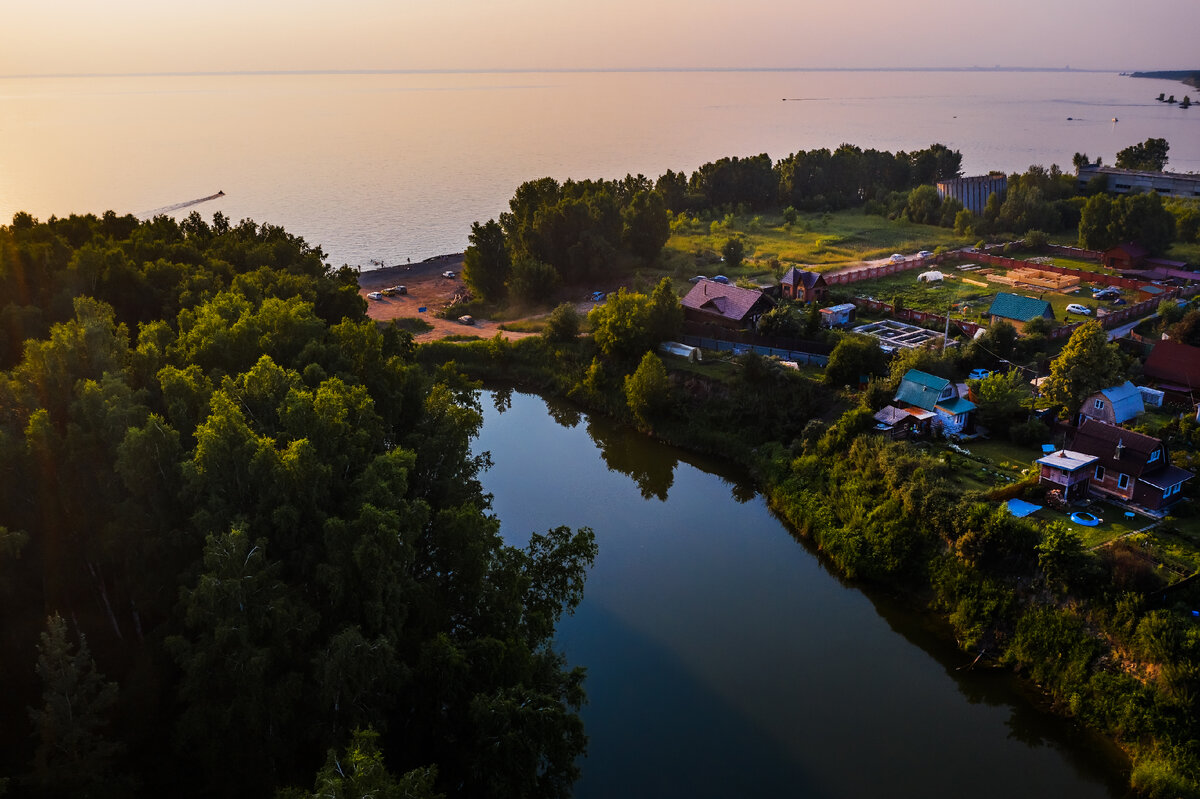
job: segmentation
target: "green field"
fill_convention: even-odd
[[[726,240],[740,234],[746,243],[746,263],[742,270],[724,271],[730,278],[771,276],[770,261],[778,261],[784,269],[792,265],[804,265],[817,271],[845,263],[886,257],[894,253],[909,254],[942,246],[953,248],[968,246],[973,243],[955,235],[952,230],[865,214],[858,210],[821,214],[801,214],[794,225],[787,226],[778,214],[731,217],[715,221],[692,219],[682,224],[677,220],[664,254],[670,263],[686,272],[704,273],[721,264],[720,253]]]

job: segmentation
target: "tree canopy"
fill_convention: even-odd
[[[596,547],[590,530],[551,529],[522,550],[505,545],[477,477],[486,460],[471,454],[470,443],[482,420],[474,385],[450,368],[432,372],[414,363],[411,335],[367,320],[353,270],[330,269],[319,250],[271,225],[159,217],[147,222],[108,214],[39,222],[24,214],[0,230],[0,293],[20,322],[0,369],[0,584],[5,587],[0,665],[9,694],[31,709],[27,724],[6,724],[0,763],[35,795],[88,790],[112,774],[126,775],[144,794],[263,796],[284,785],[311,785],[325,752],[351,747],[365,763],[375,756],[353,730],[378,730],[378,747],[398,774],[421,774],[420,791],[455,796],[568,796],[586,740],[577,712],[583,701],[582,671],[568,668],[551,646],[556,621],[576,606]],[[475,230],[480,248],[495,238],[495,223]]]

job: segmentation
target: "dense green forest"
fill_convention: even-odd
[[[561,528],[534,535],[526,550],[505,546],[476,477],[487,462],[468,448],[481,420],[475,386],[450,368],[427,370],[416,364],[410,335],[367,321],[354,270],[327,268],[322,252],[277,227],[223,218],[140,221],[111,213],[37,221],[23,213],[0,231],[0,567],[1,792],[37,796],[265,796],[286,788],[289,796],[392,790],[394,796],[568,796],[586,740],[576,712],[583,700],[582,670],[568,669],[550,645],[556,621],[578,603],[595,547],[590,531]]]

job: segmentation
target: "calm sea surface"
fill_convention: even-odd
[[[1189,88],[1176,82],[1135,79],[1107,73],[1041,72],[783,72],[508,73],[293,75],[0,79],[0,221],[23,209],[40,218],[82,212],[146,213],[223,191],[225,198],[173,212],[180,217],[194,210],[278,224],[323,247],[333,264],[391,264],[464,249],[471,223],[498,216],[519,183],[532,178],[618,178],[632,172],[655,177],[668,169],[689,171],[715,158],[766,153],[777,159],[801,149],[835,148],[843,142],[884,150],[914,150],[939,141],[963,152],[965,173],[1022,170],[1033,164],[1069,166],[1076,150],[1112,163],[1117,150],[1155,135],[1171,142],[1169,169],[1200,172],[1200,109],[1183,110],[1153,101],[1160,91],[1182,98]]]
[[[725,468],[529,395],[511,394],[508,407],[490,391],[485,394],[485,423],[476,451],[490,450],[495,466],[483,476],[508,541],[523,546],[530,533],[562,524],[593,527],[600,550],[577,613],[561,621],[557,641],[572,665],[586,665],[589,703],[582,711],[591,744],[576,791],[577,799],[689,797],[802,797],[809,799],[968,797],[975,799],[1113,799],[1124,795],[1120,756],[1082,735],[1070,722],[1040,713],[1007,675],[968,671],[966,657],[887,598],[875,598],[837,580],[771,515],[762,499]]]

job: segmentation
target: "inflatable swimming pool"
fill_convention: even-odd
[[[1092,514],[1084,512],[1074,512],[1070,517],[1072,522],[1084,526],[1094,527],[1100,524],[1102,520]]]

